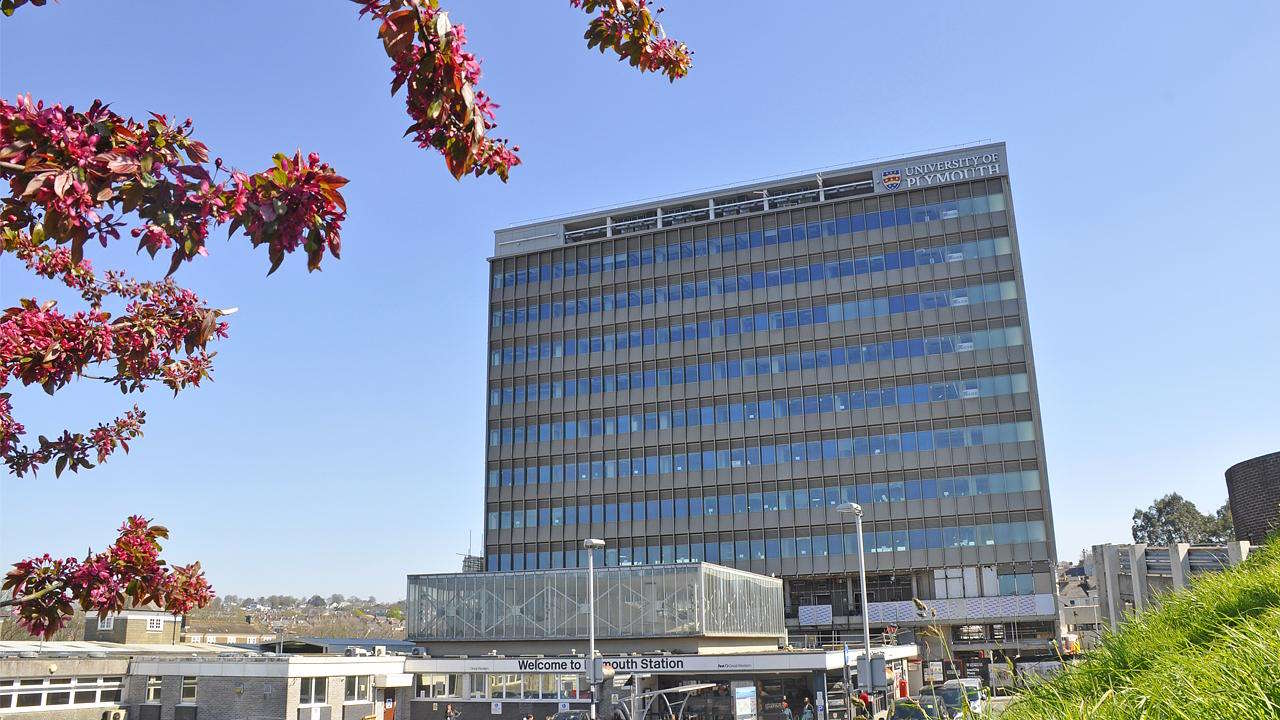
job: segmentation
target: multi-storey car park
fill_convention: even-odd
[[[604,538],[599,564],[615,566],[706,561],[784,578],[787,625],[792,639],[855,636],[865,606],[874,629],[915,634],[931,659],[945,659],[937,641],[918,631],[924,625],[941,625],[954,660],[1049,650],[1057,634],[1056,553],[1026,301],[1004,144],[997,143],[759,182],[497,230],[491,269],[488,364],[485,569],[495,571],[584,567],[583,538]],[[858,545],[851,517],[834,510],[849,501],[865,509],[866,603],[857,588]]]

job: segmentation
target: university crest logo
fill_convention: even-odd
[[[902,178],[902,174],[901,169],[887,169],[882,171],[881,182],[883,189],[888,190],[896,190],[900,185]]]

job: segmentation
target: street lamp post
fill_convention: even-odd
[[[593,720],[597,717],[597,686],[602,680],[598,675],[596,668],[594,591],[594,550],[605,548],[606,542],[601,539],[590,538],[583,541],[583,547],[588,551],[588,592],[589,638],[588,678],[591,685],[592,698],[590,708],[590,715]]]
[[[851,502],[846,502],[836,506],[837,513],[854,515],[858,542],[858,553],[859,575],[862,610],[863,642],[864,655],[869,666],[871,654],[871,645],[869,623],[869,613],[865,572],[865,548],[863,536],[863,510],[859,504]],[[860,678],[860,684],[865,683],[868,679]]]

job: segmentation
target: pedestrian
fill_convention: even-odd
[[[782,720],[794,720],[794,716],[788,702],[784,699],[782,702],[782,711],[781,709]]]
[[[801,720],[816,720],[816,716],[814,708],[809,697],[805,697],[802,711]]]

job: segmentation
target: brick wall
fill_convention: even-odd
[[[1250,541],[1256,544],[1262,543],[1270,532],[1280,527],[1280,451],[1244,461],[1233,466],[1226,471],[1226,478],[1232,515],[1237,539]]]
[[[197,720],[279,720],[285,716],[285,678],[225,677],[201,676],[198,681],[195,708]],[[147,676],[129,676],[125,700],[131,711],[131,718],[142,720],[143,716],[150,716],[157,720],[181,720],[179,713],[182,676],[163,676],[161,703],[151,704],[145,702]],[[294,688],[294,701],[298,691]]]

